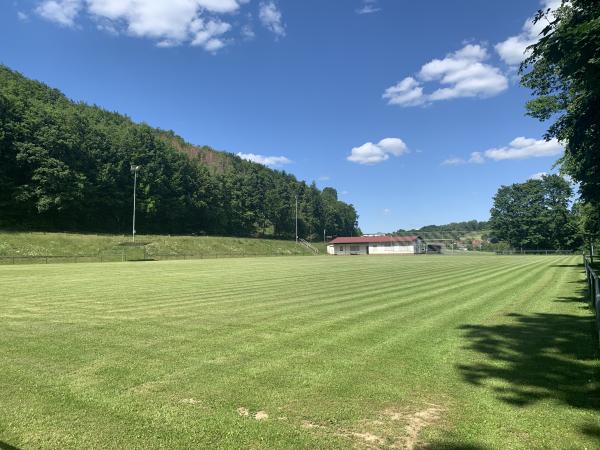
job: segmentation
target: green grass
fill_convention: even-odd
[[[581,301],[585,285],[579,257],[562,256],[380,257],[255,258],[137,263],[0,266],[0,448],[287,448],[418,447],[427,442],[435,449],[536,448],[598,448],[600,440],[599,357],[591,310]],[[268,414],[264,421],[253,418],[258,411]]]
[[[102,254],[105,260],[120,259],[123,247],[118,244],[131,241],[131,236],[121,235],[106,235],[63,233],[21,232],[0,232],[0,256],[23,256],[28,257],[49,256],[89,256]],[[241,255],[249,254],[266,255],[304,255],[313,254],[309,250],[293,241],[285,241],[281,240],[227,237],[195,236],[138,235],[136,239],[140,243],[146,243],[146,255],[151,258],[160,255]],[[133,258],[143,258],[143,250],[139,248],[127,248],[128,255]],[[326,247],[322,244],[315,244],[323,253]]]

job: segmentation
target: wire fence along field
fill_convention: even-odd
[[[573,250],[539,249],[532,250],[518,249],[508,249],[504,250],[499,250],[494,253],[501,255],[521,255],[519,254],[528,255],[576,255],[582,253],[578,250]]]
[[[597,331],[598,331],[599,343],[600,341],[600,280],[598,275],[592,267],[592,263],[589,257],[584,255],[584,263],[588,285],[588,293],[590,302],[594,310],[595,314]]]

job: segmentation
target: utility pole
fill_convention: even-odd
[[[134,181],[133,204],[133,211],[132,234],[132,242],[136,243],[135,242],[136,226],[135,227],[136,215],[136,196],[137,178],[137,174],[141,166],[137,165],[131,165],[130,171],[134,173]]]
[[[298,241],[298,196],[296,193],[295,198],[295,236],[296,244]]]
[[[326,244],[326,231],[324,228],[323,233],[323,243]]]

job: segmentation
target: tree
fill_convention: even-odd
[[[494,198],[494,203],[491,213],[490,224],[497,239],[505,241],[515,248],[532,249],[555,249],[576,248],[579,244],[573,237],[577,235],[575,222],[569,207],[569,202],[572,195],[572,190],[568,182],[558,175],[543,176],[541,180],[530,180],[526,182],[501,187]]]
[[[339,201],[334,189],[320,191],[314,183],[310,186],[291,175],[206,147],[194,147],[173,133],[133,122],[125,116],[81,103],[71,102],[58,91],[24,77],[0,64],[0,226],[30,229],[119,232],[128,231],[131,224],[131,202],[133,186],[130,168],[131,163],[143,166],[138,177],[138,230],[142,233],[189,233],[205,231],[213,234],[254,236],[268,231],[277,236],[291,238],[295,235],[294,201],[297,194],[299,202],[299,233],[301,237],[319,237],[326,223],[328,233],[335,235],[351,234],[358,216],[353,206]]]
[[[547,140],[555,138],[565,145],[565,153],[561,160],[561,170],[580,184],[580,192],[583,199],[597,204],[600,199],[600,2],[596,0],[571,0],[563,3],[556,12],[540,10],[533,21],[547,23],[538,42],[530,47],[531,52],[521,66],[521,84],[531,89],[535,98],[527,103],[527,114],[542,121],[553,120],[545,136]]]
[[[582,201],[578,201],[572,206],[575,224],[579,239],[586,247],[590,249],[590,254],[595,242],[597,242],[600,236],[598,228],[598,208],[590,203],[586,203]]]

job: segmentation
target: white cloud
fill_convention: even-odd
[[[18,11],[17,14],[18,19],[22,21],[27,21],[29,18],[29,16],[25,13],[21,11]]]
[[[442,162],[442,165],[451,165],[453,166],[466,164],[467,161],[465,159],[456,157],[452,157],[447,159]]]
[[[237,156],[243,159],[268,166],[279,166],[289,164],[293,162],[285,156],[266,156],[257,154],[249,153],[243,153],[239,152],[241,153],[237,153]]]
[[[416,106],[436,101],[466,97],[477,97],[484,98],[496,95],[508,88],[508,79],[498,68],[484,62],[489,56],[485,47],[474,44],[467,44],[461,49],[448,55],[442,59],[435,59],[422,66],[416,77],[409,76],[385,91],[383,97],[390,105],[409,106]],[[434,82],[438,84],[438,88],[429,94],[424,93],[424,87],[425,82]]]
[[[191,23],[191,29],[194,35],[194,39],[190,42],[192,46],[200,46],[211,52],[217,51],[226,44],[220,37],[231,29],[231,25],[225,22],[222,22],[218,20],[209,20],[207,23],[200,18]]]
[[[280,11],[274,1],[269,1],[265,2],[261,2],[259,8],[259,18],[261,22],[265,27],[278,36],[284,37],[286,33],[284,26],[282,22],[282,15]]]
[[[331,177],[326,175],[322,176],[319,176],[317,180],[320,181],[327,181],[331,179]]]
[[[422,104],[425,102],[426,98],[423,93],[423,89],[418,81],[412,77],[407,77],[395,85],[386,89],[385,93],[383,94],[383,98],[388,100],[388,104],[406,106],[413,106]]]
[[[35,12],[45,19],[55,22],[63,26],[70,27],[74,26],[75,22],[75,19],[79,13],[81,8],[81,0],[44,0],[39,4],[35,10]]]
[[[449,158],[442,162],[443,165],[482,164],[487,161],[496,161],[522,159],[541,157],[559,156],[563,153],[564,149],[562,145],[555,139],[548,141],[542,139],[538,140],[532,138],[518,137],[510,142],[508,146],[488,149],[482,152],[472,152],[469,159],[459,158]]]
[[[485,159],[481,152],[472,152],[468,162],[474,164],[483,164],[485,161]]]
[[[442,162],[442,165],[461,165],[469,163],[470,164],[482,164],[485,162],[485,158],[481,152],[472,152],[469,158],[467,159],[455,157],[447,159]]]
[[[548,175],[548,173],[546,172],[539,172],[534,174],[533,174],[527,179],[534,180],[541,180],[543,177]]]
[[[225,46],[228,41],[223,36],[232,29],[231,25],[216,16],[233,13],[250,0],[75,0],[41,0],[35,10],[38,14],[48,20],[67,26],[74,26],[77,18],[84,12],[99,24],[97,28],[114,33],[124,32],[132,36],[153,39],[161,47],[169,47],[185,44],[202,47],[211,53]]]
[[[534,25],[532,16],[526,20],[519,35],[512,36],[501,42],[497,43],[494,47],[501,59],[507,64],[511,66],[519,65],[528,55],[527,47],[534,44],[540,39],[542,30],[547,26],[547,22],[543,20],[539,21]],[[541,6],[544,10],[548,9],[555,10],[560,6],[562,0],[541,0]]]
[[[359,164],[369,165],[379,163],[389,159],[390,155],[396,156],[400,156],[408,152],[408,149],[406,145],[401,139],[395,138],[384,138],[376,144],[368,142],[358,147],[353,148],[350,155],[346,159]]]
[[[531,138],[517,137],[507,146],[498,148],[493,148],[485,151],[484,154],[487,159],[491,159],[495,161],[514,159],[523,159],[539,157],[557,156],[563,154],[563,147],[555,138],[549,141],[543,140],[536,140]]]
[[[247,24],[241,28],[241,34],[243,38],[247,40],[251,40],[255,38],[255,33],[251,25]]]
[[[362,5],[359,9],[355,10],[357,14],[369,14],[381,11],[381,9],[378,5],[378,4],[377,0],[363,0]]]
[[[391,213],[391,209],[388,208],[384,208],[383,210],[383,214],[385,215],[389,215]]]

